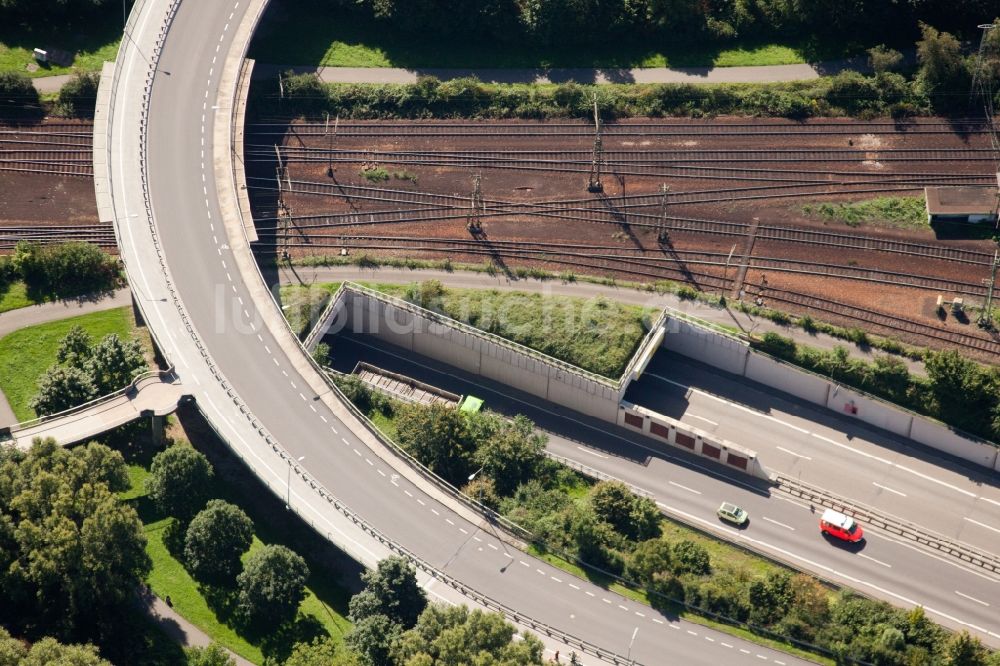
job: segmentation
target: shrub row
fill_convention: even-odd
[[[917,87],[899,74],[885,72],[869,77],[849,71],[811,81],[759,84],[618,84],[582,85],[571,82],[560,84],[491,84],[472,77],[443,81],[427,76],[412,84],[324,84],[313,74],[288,75],[282,80],[283,96],[279,96],[277,84],[258,84],[251,90],[255,111],[262,116],[282,115],[322,117],[326,113],[352,119],[438,118],[535,119],[592,117],[594,97],[605,119],[640,117],[691,116],[730,114],[799,118],[844,115],[904,117],[929,113],[930,103]]]

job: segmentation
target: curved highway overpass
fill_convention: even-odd
[[[252,263],[238,212],[230,162],[230,114],[240,64],[265,0],[139,0],[133,9],[114,71],[106,70],[98,105],[95,141],[95,182],[101,219],[114,222],[129,279],[151,332],[213,427],[264,481],[318,530],[367,566],[390,553],[387,537],[460,585],[447,587],[432,579],[426,584],[432,594],[455,602],[456,587],[474,601],[485,595],[522,615],[523,623],[538,622],[644,664],[663,663],[665,659],[684,664],[806,663],[796,658],[667,617],[563,573],[506,546],[470,512],[396,462],[330,393],[292,337]]]

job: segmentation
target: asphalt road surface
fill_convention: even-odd
[[[150,190],[162,246],[179,293],[201,340],[224,375],[257,418],[293,457],[300,458],[313,476],[374,526],[433,565],[500,602],[556,627],[646,664],[799,664],[805,661],[657,613],[505,547],[499,540],[464,520],[392,472],[392,467],[371,454],[315,395],[307,394],[307,385],[265,327],[249,325],[259,319],[247,289],[236,269],[220,223],[219,198],[214,185],[212,143],[214,120],[211,102],[218,95],[219,55],[230,49],[233,30],[246,6],[229,1],[182,3],[166,40],[158,66],[149,114],[148,151]]]
[[[819,509],[772,491],[768,485],[620,427],[571,411],[554,404],[366,336],[342,333],[326,338],[332,348],[333,368],[349,373],[359,359],[462,395],[472,394],[485,399],[487,407],[510,415],[525,414],[549,433],[549,451],[615,477],[651,493],[664,511],[729,540],[754,546],[791,565],[903,607],[923,606],[933,619],[955,628],[967,628],[989,644],[1000,645],[1000,622],[996,619],[1000,601],[1000,578],[926,550],[891,534],[868,528],[863,544],[851,546],[820,535],[818,525]],[[751,514],[750,524],[742,530],[721,523],[714,513],[722,501],[736,502]],[[936,498],[915,496],[912,500],[919,505],[934,506]]]

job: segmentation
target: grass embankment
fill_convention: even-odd
[[[906,229],[927,229],[929,226],[923,197],[883,197],[848,203],[838,202],[834,203],[824,202],[806,204],[800,208],[806,215],[826,220],[841,222],[852,227],[864,225]]]
[[[22,308],[37,304],[41,301],[29,297],[25,283],[18,281],[5,286],[0,294],[0,313]]]
[[[167,529],[174,519],[158,513],[146,496],[143,483],[149,472],[149,458],[130,461],[129,472],[132,488],[121,496],[132,503],[139,512],[148,541],[146,550],[154,565],[147,582],[155,594],[161,598],[170,597],[174,610],[218,643],[256,664],[263,664],[267,657],[276,658],[279,662],[286,658],[296,642],[309,641],[315,636],[328,635],[339,641],[349,630],[351,625],[345,616],[349,593],[330,581],[311,559],[306,595],[294,624],[273,634],[256,635],[243,631],[233,617],[233,592],[202,585],[192,578],[183,565],[169,550],[164,540]],[[215,484],[216,495],[243,508],[254,522],[255,532],[251,548],[244,559],[267,543],[282,543],[290,546],[288,522],[280,503],[268,491],[257,491],[267,508],[263,510],[245,501],[244,495],[248,490],[237,487],[222,468],[216,465],[217,480]],[[309,552],[302,555],[309,559]]]
[[[34,77],[41,77],[73,73],[77,71],[100,71],[103,62],[115,60],[122,30],[121,4],[107,3],[106,7],[97,9],[91,8],[74,17],[61,17],[44,20],[39,13],[33,14],[35,21],[0,20],[0,71],[15,71]],[[51,63],[37,63],[33,56],[33,48],[59,49],[76,55],[71,65],[62,66]]]
[[[74,325],[82,326],[95,340],[114,332],[124,339],[129,337],[135,330],[135,323],[129,307],[124,307],[78,316],[20,329],[0,339],[0,388],[6,396],[19,421],[25,421],[35,418],[35,412],[27,405],[36,392],[38,380],[56,360],[56,353],[62,339]]]
[[[371,283],[367,285],[383,293],[408,300],[485,331],[614,380],[618,378],[646,334],[645,321],[656,314],[653,309],[616,303],[604,298],[587,299],[562,296],[551,296],[515,291],[445,288],[436,283],[428,288],[429,283],[411,284]],[[283,306],[294,331],[302,330],[304,313],[317,312],[316,303],[325,304],[326,295],[336,290],[340,282],[302,287],[283,287],[281,293]]]
[[[532,68],[567,67],[575,68],[708,67],[797,64],[817,55],[816,51],[786,43],[749,43],[724,47],[638,43],[616,41],[606,44],[551,46],[522,43],[513,45],[492,40],[461,42],[441,38],[431,39],[398,33],[389,26],[353,12],[345,13],[344,6],[312,3],[286,4],[281,18],[264,22],[252,46],[250,56],[259,62],[340,67]]]
[[[305,337],[329,301],[330,297],[340,286],[341,282],[334,282],[317,285],[285,285],[280,288],[280,301],[283,312],[293,332],[301,338]]]

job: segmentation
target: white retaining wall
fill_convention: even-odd
[[[735,470],[766,480],[771,481],[770,475],[760,463],[754,451],[720,438],[694,427],[648,409],[622,400],[618,414],[618,425],[642,433],[655,440],[689,452]]]
[[[684,320],[670,319],[662,347],[723,370],[790,394],[941,451],[1000,472],[1000,449],[992,443],[963,435],[936,421],[913,413],[768,356],[752,351],[747,344],[734,338]]]
[[[518,389],[580,412],[612,422],[617,421],[618,405],[624,386],[618,388],[609,381],[605,383],[546,362],[542,357],[532,355],[462,328],[434,321],[421,314],[355,290],[346,290],[344,294],[345,304],[341,311],[341,320],[334,323],[355,333],[371,335],[383,341]]]

